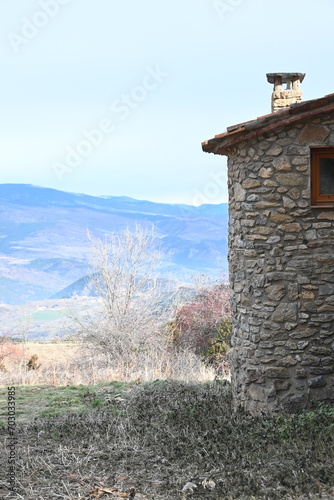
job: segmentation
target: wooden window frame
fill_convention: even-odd
[[[318,207],[322,208],[327,207],[334,208],[334,194],[326,195],[320,194],[320,158],[334,158],[334,147],[328,146],[330,147],[317,147],[311,148],[311,206],[316,208]]]

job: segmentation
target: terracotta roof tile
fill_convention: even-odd
[[[228,149],[233,146],[242,141],[250,139],[260,134],[273,130],[282,126],[294,123],[326,113],[334,110],[334,92],[321,98],[316,99],[294,104],[277,112],[262,116],[256,119],[227,127],[226,132],[217,135],[212,139],[202,142],[202,149],[206,152],[211,152],[217,154],[227,154]]]

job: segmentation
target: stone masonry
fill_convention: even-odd
[[[290,106],[295,103],[302,102],[302,92],[300,88],[300,84],[303,80],[306,74],[300,73],[268,73],[267,78],[268,82],[274,84],[274,89],[272,95],[272,112],[276,112],[283,108]],[[284,83],[286,86],[285,90],[283,87]]]
[[[236,406],[241,406],[255,415],[297,412],[319,401],[334,402],[334,208],[312,208],[310,199],[310,146],[334,146],[334,106],[332,111],[320,116],[291,121],[287,120],[281,126],[269,127],[262,134],[261,129],[246,139],[230,145],[226,141],[223,149],[219,150],[220,136],[203,144],[204,151],[228,155],[229,221],[229,265],[233,322],[234,326],[232,354],[232,387]]]

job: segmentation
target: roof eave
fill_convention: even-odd
[[[330,94],[324,97],[296,104],[294,104],[290,107],[263,117],[259,117],[258,119],[227,128],[227,132],[217,135],[212,139],[202,142],[202,148],[204,152],[223,155],[227,155],[229,150],[241,142],[249,140],[260,134],[266,134],[280,127],[288,125],[329,112],[334,111],[334,94]]]

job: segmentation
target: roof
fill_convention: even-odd
[[[284,127],[302,121],[307,121],[308,119],[334,111],[334,92],[324,97],[299,103],[294,104],[277,112],[259,117],[257,119],[234,125],[227,128],[226,132],[217,135],[213,138],[202,143],[202,148],[205,152],[223,155],[227,155],[229,150],[241,142],[249,140],[259,135],[273,131],[283,126]]]

